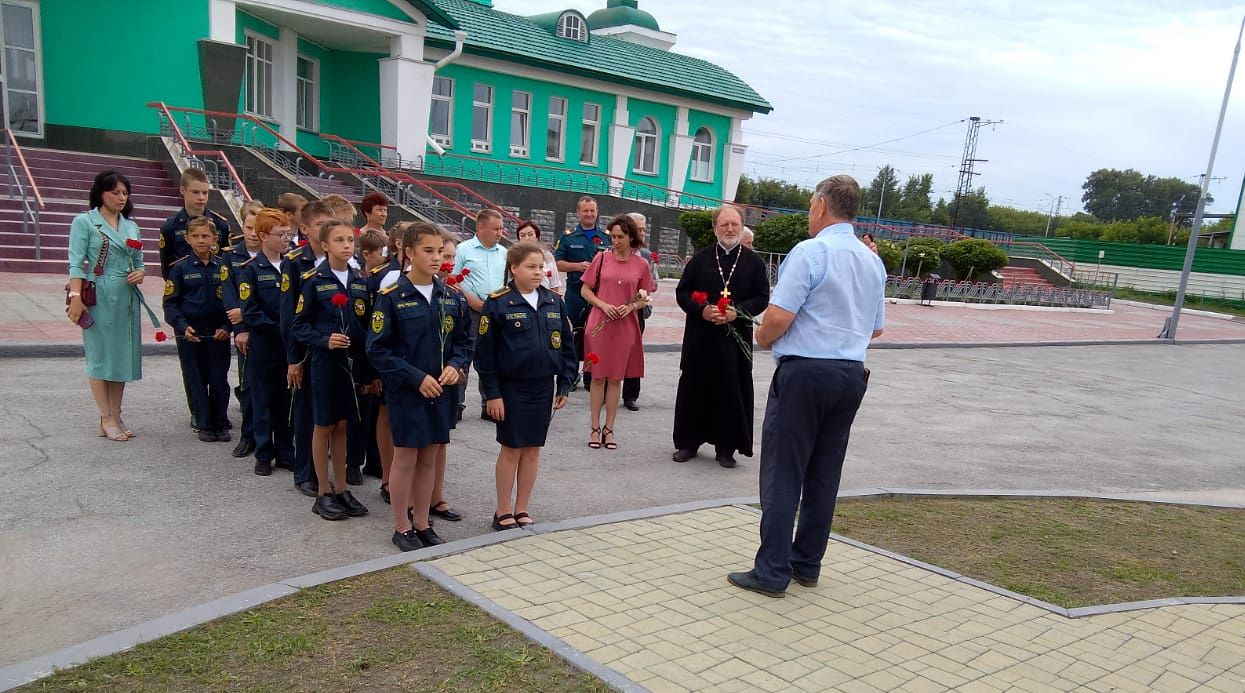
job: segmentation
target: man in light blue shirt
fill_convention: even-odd
[[[783,597],[791,579],[806,587],[815,587],[828,541],[851,424],[867,388],[867,373],[863,363],[870,340],[882,334],[885,270],[880,258],[855,236],[851,223],[860,205],[860,187],[854,179],[842,174],[823,180],[814,191],[809,213],[810,238],[798,244],[783,262],[756,340],[761,349],[771,347],[778,363],[771,385],[763,427],[760,476],[761,542],[752,571],[731,573],[727,579],[736,586],[773,597]]]
[[[457,249],[453,273],[458,274],[465,268],[471,271],[459,286],[471,310],[471,334],[476,334],[484,301],[491,293],[505,286],[506,255],[508,250],[500,244],[503,228],[502,215],[496,209],[481,209],[476,218],[476,233],[474,237],[460,244]],[[461,419],[465,404],[466,378],[459,385],[458,418]],[[489,420],[484,407],[485,400],[481,380],[476,382],[481,396],[481,418]]]

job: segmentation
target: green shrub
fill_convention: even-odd
[[[912,243],[908,244],[906,251],[906,264],[903,259],[904,249],[902,241],[899,245],[901,257],[901,265],[906,276],[924,276],[939,271],[941,264],[940,242],[936,239],[923,239],[919,244],[915,238]],[[932,240],[936,243],[929,243]]]
[[[807,214],[788,214],[772,217],[758,224],[754,229],[754,248],[759,252],[786,254],[798,243],[809,238],[808,218]]]
[[[688,211],[682,213],[679,217],[680,226],[692,244],[694,249],[701,249],[707,247],[713,243],[715,238],[713,230],[712,215],[710,211]]]
[[[877,239],[876,243],[878,254],[883,262],[888,274],[897,274],[901,265],[903,249],[897,244],[891,241],[884,239]]]
[[[941,249],[941,258],[951,265],[960,279],[975,281],[993,271],[1006,266],[1009,260],[1008,254],[989,241],[982,239],[962,239]]]

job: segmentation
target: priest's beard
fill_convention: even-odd
[[[719,238],[719,244],[728,252],[732,251],[740,244],[740,238],[738,236],[729,239]]]

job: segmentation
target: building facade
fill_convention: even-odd
[[[485,0],[128,0],[120,13],[116,4],[94,0],[0,0],[4,114],[10,129],[31,141],[53,147],[95,149],[160,132],[152,102],[216,112],[202,120],[217,124],[229,113],[248,113],[314,156],[327,152],[326,135],[385,145],[432,175],[462,176],[486,166],[604,179],[612,192],[643,185],[671,197],[733,198],[746,151],[740,123],[771,106],[745,82],[719,66],[669,50],[677,40],[631,0],[613,0],[587,16],[575,10],[525,17],[501,11]]]

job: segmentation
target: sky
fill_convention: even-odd
[[[1001,123],[980,129],[974,187],[984,186],[992,203],[1050,213],[1055,199],[1062,196],[1062,214],[1081,210],[1082,182],[1098,168],[1131,168],[1161,177],[1177,177],[1196,184],[1205,172],[1244,5],[1206,0],[983,2],[965,3],[952,0],[846,2],[641,0],[638,6],[654,15],[663,30],[679,35],[674,51],[711,61],[740,76],[775,107],[771,114],[757,114],[743,124],[747,175],[771,177],[810,186],[828,175],[847,172],[866,186],[884,164],[895,166],[902,180],[911,174],[934,173],[933,199],[954,194],[970,115]],[[1245,77],[1238,73],[1213,171],[1208,212],[1235,212],[1245,172]],[[605,0],[493,0],[497,10],[523,15],[573,8],[587,14],[605,6]]]

